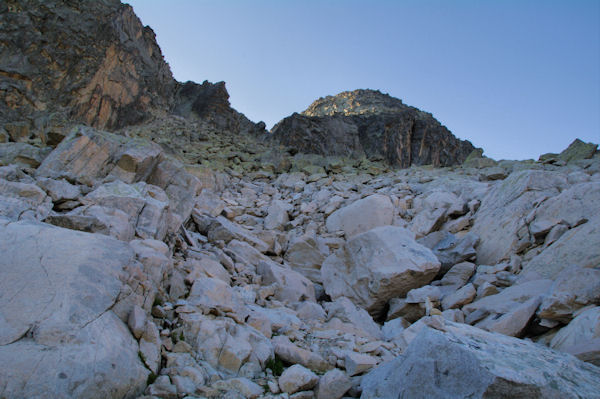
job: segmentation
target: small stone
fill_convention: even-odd
[[[140,338],[144,332],[147,318],[146,313],[140,306],[134,305],[134,306],[128,317],[128,325],[132,333],[136,339],[140,339]]]
[[[348,376],[342,371],[336,368],[329,371],[323,375],[320,379],[316,389],[316,399],[341,399],[347,391],[352,387],[352,382]]]
[[[344,360],[346,370],[350,376],[358,375],[367,371],[377,365],[378,359],[372,356],[353,352],[348,352],[345,357]]]
[[[318,383],[319,377],[310,370],[298,364],[297,364],[290,367],[283,372],[279,379],[279,386],[283,392],[290,394],[300,391],[311,389]]]

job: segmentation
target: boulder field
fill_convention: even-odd
[[[576,140],[560,154],[543,154],[538,161],[495,161],[454,135],[431,115],[376,90],[355,90],[319,99],[301,113],[285,118],[269,132],[230,107],[225,83],[175,82],[150,27],[144,27],[131,7],[116,0],[66,2],[57,0],[0,1],[0,360],[0,398],[226,398],[319,399],[366,398],[600,398],[600,155],[595,144]]]
[[[0,359],[0,396],[8,398],[76,397],[81,398],[318,398],[463,397],[594,398],[600,391],[600,235],[600,156],[563,162],[493,161],[503,175],[490,177],[487,166],[419,167],[375,173],[344,164],[344,170],[310,173],[298,168],[282,173],[265,170],[241,174],[230,168],[198,171],[166,153],[161,146],[142,138],[133,139],[78,125],[57,146],[40,148],[24,143],[3,143],[0,173]]]

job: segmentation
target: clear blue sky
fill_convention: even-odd
[[[233,107],[255,121],[264,120],[269,127],[286,116],[303,110],[317,98],[359,88],[378,89],[432,114],[458,137],[470,140],[495,159],[536,159],[542,153],[559,152],[577,137],[587,141],[600,142],[600,0],[501,0],[378,1],[334,0],[227,0],[124,0],[133,6],[143,24],[151,26],[176,79],[182,81],[226,81]]]

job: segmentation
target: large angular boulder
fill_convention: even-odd
[[[127,244],[110,237],[93,235],[33,222],[0,223],[0,356],[2,363],[11,367],[0,367],[0,396],[37,398],[48,397],[114,398],[134,397],[143,391],[148,373],[138,357],[138,345],[124,323],[113,311],[119,301],[124,285],[121,281],[125,268],[135,263],[135,254]]]
[[[600,367],[600,307],[596,306],[584,310],[565,327],[560,330],[552,339],[549,346],[560,351],[569,353],[584,361],[589,362]]]
[[[120,136],[83,126],[79,126],[50,153],[36,171],[36,176],[55,179],[66,178],[67,180],[90,186],[100,186],[102,181],[120,181],[126,184],[142,184],[144,188],[133,186],[126,187],[122,184],[112,183],[103,189],[99,188],[91,196],[95,199],[102,198],[102,202],[110,201],[108,208],[118,207],[124,201],[129,203],[125,212],[132,218],[133,209],[130,205],[134,202],[140,203],[140,195],[146,205],[141,209],[140,220],[136,217],[134,225],[140,237],[162,238],[165,234],[177,231],[183,222],[188,219],[195,204],[196,198],[201,189],[201,183],[199,179],[185,171],[183,164],[167,158],[159,146],[149,141],[138,139],[133,140]],[[129,198],[120,202],[115,203],[114,197]],[[168,213],[164,213],[168,201]],[[61,224],[67,226],[69,221]],[[145,187],[144,182],[150,184]]]
[[[332,232],[343,230],[347,238],[349,238],[379,226],[392,225],[394,214],[394,207],[388,196],[379,194],[375,194],[362,199],[355,202],[334,212],[327,218],[326,223],[327,231]]]
[[[381,316],[388,299],[405,296],[411,289],[420,287],[429,283],[439,271],[440,263],[430,250],[416,242],[412,233],[402,227],[382,226],[358,235],[350,240],[341,248],[325,260],[321,269],[323,284],[327,293],[333,299],[345,296],[368,311],[375,317]]]
[[[474,225],[471,231],[481,238],[477,249],[477,264],[495,265],[502,260],[509,259],[511,255],[531,246],[533,239],[530,235],[528,226],[525,217],[533,210],[535,205],[550,197],[557,195],[566,184],[566,176],[552,172],[533,170],[526,170],[512,173],[508,178],[496,184],[484,197],[476,214]]]
[[[540,318],[552,320],[564,323],[568,323],[576,312],[583,307],[594,304],[600,304],[600,270],[593,268],[582,268],[575,266],[563,269],[554,282],[551,290],[548,295],[544,298],[537,313]]]
[[[405,398],[506,398],[510,397],[537,398],[598,398],[600,390],[600,368],[581,361],[570,355],[558,352],[530,342],[489,332],[463,324],[447,321],[435,329],[426,325],[410,344],[403,355],[372,370],[362,381],[362,399]]]
[[[306,234],[291,240],[285,253],[284,258],[289,265],[296,271],[315,282],[321,282],[321,274],[320,269],[325,257],[327,249],[323,249],[314,235]]]

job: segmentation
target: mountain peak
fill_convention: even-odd
[[[405,110],[410,107],[405,105],[402,101],[378,90],[368,89],[358,89],[351,91],[345,91],[333,96],[328,96],[320,98],[312,103],[302,114],[306,116],[332,116],[336,114],[347,115],[354,115],[377,114],[389,112],[396,112]]]

